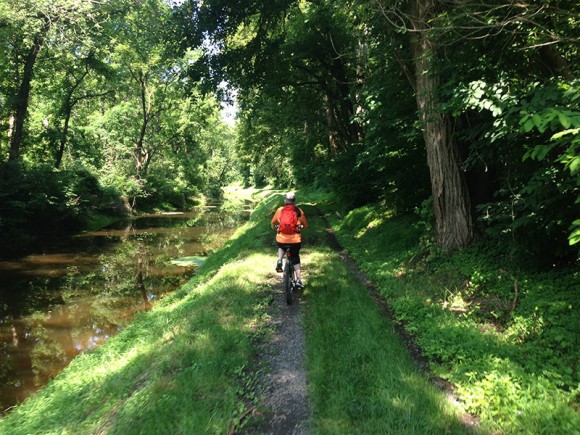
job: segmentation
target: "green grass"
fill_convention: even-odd
[[[307,304],[305,323],[307,334],[307,356],[311,395],[316,411],[315,427],[318,433],[461,433],[465,431],[458,422],[456,412],[423,374],[418,371],[408,356],[405,345],[398,336],[392,324],[369,297],[369,292],[349,272],[336,254],[328,250],[321,250],[307,257],[309,277],[306,294]]]
[[[577,269],[543,272],[527,271],[508,263],[497,248],[479,244],[457,254],[428,257],[417,256],[420,233],[415,229],[413,216],[391,217],[379,207],[368,206],[351,212],[342,221],[334,220],[339,239],[371,279],[376,283],[394,311],[397,318],[414,337],[436,374],[454,383],[466,408],[481,417],[483,429],[505,433],[580,433],[580,420],[578,410],[578,364],[580,353],[580,325],[577,314],[580,296],[577,291],[580,276]]]
[[[239,420],[255,398],[253,387],[257,339],[268,332],[268,305],[271,301],[272,268],[275,249],[269,221],[282,196],[265,192],[254,192],[264,199],[253,213],[251,221],[239,230],[224,247],[209,257],[193,280],[171,296],[158,303],[152,311],[138,315],[128,328],[98,349],[78,357],[48,385],[0,421],[0,432],[13,434],[84,433],[134,434],[147,433],[226,433],[240,424]],[[307,334],[308,379],[314,410],[313,426],[318,433],[406,433],[454,433],[464,431],[446,399],[411,363],[391,324],[372,301],[368,293],[341,263],[337,255],[325,245],[326,235],[322,222],[310,204],[305,209],[312,226],[305,234],[304,264],[307,281],[305,326]],[[243,423],[249,428],[260,423],[247,417]]]
[[[307,285],[305,290],[306,310],[304,323],[307,337],[307,354],[310,395],[315,411],[314,426],[316,433],[463,433],[467,430],[459,423],[457,410],[448,403],[444,396],[411,361],[405,344],[396,332],[393,324],[372,299],[369,292],[349,270],[337,254],[326,245],[322,220],[309,218],[313,225],[307,234],[314,239],[305,239],[304,258]],[[305,211],[310,218],[315,211],[307,207]],[[328,208],[321,204],[322,209]]]

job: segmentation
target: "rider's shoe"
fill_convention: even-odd
[[[281,272],[283,271],[282,266],[282,261],[280,260],[278,260],[276,264],[276,272]]]
[[[299,277],[296,281],[296,288],[301,289],[305,288],[304,287],[304,286],[300,278]]]

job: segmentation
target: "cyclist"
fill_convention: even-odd
[[[277,209],[271,221],[272,228],[277,228],[276,240],[278,248],[278,257],[276,267],[276,272],[282,272],[282,258],[286,249],[289,248],[297,279],[296,285],[299,289],[304,287],[301,279],[300,258],[299,254],[301,247],[301,229],[308,227],[307,219],[302,209],[296,207],[296,197],[294,192],[289,192],[285,195],[284,202],[284,206]]]

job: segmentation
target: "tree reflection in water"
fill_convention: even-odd
[[[15,261],[0,262],[0,409],[5,410],[15,403],[24,399],[61,370],[78,354],[102,344],[125,327],[137,312],[149,309],[156,300],[175,290],[193,275],[196,263],[171,263],[176,258],[206,255],[225,243],[241,219],[240,213],[227,213],[212,207],[210,211],[163,215],[151,215],[129,222],[123,226],[85,234],[74,238],[66,245]]]

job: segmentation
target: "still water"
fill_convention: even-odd
[[[205,256],[225,243],[244,216],[242,212],[226,213],[218,207],[207,207],[192,212],[149,215],[99,231],[86,233],[39,248],[37,253],[12,261],[0,261],[0,415],[16,403],[20,402],[35,391],[61,370],[78,354],[102,344],[125,327],[137,312],[151,308],[155,301],[177,289],[191,277]]]

